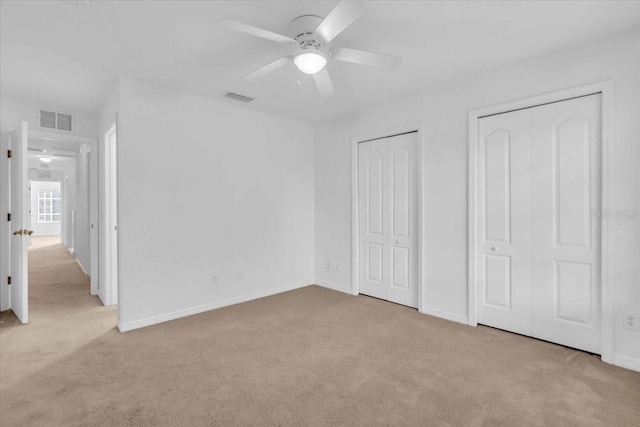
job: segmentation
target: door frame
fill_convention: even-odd
[[[352,286],[352,295],[359,295],[360,290],[359,281],[360,276],[359,265],[359,190],[359,178],[358,169],[359,161],[358,148],[360,143],[375,139],[381,139],[395,136],[406,133],[416,132],[417,136],[416,146],[418,159],[417,189],[418,195],[418,261],[418,311],[424,313],[423,294],[423,289],[426,285],[423,255],[424,236],[422,222],[422,215],[424,211],[423,202],[423,170],[422,149],[424,137],[424,126],[422,122],[418,122],[385,130],[374,131],[351,139],[352,177]]]
[[[104,254],[104,271],[100,273],[105,279],[103,284],[105,300],[101,302],[106,306],[117,305],[119,311],[118,296],[118,242],[117,229],[118,225],[117,204],[117,186],[118,184],[117,167],[118,123],[117,116],[115,122],[109,127],[104,136],[104,200],[101,202],[105,204],[101,211],[104,215],[104,231],[105,229],[104,241],[100,242],[101,250]],[[110,136],[115,135],[115,143],[113,143]]]
[[[479,216],[478,187],[478,151],[477,146],[479,119],[483,117],[548,104],[599,93],[602,98],[602,131],[601,208],[604,212],[613,207],[614,161],[613,140],[614,87],[611,79],[536,96],[524,98],[500,104],[473,110],[468,113],[468,318],[468,325],[477,326],[477,312],[479,277],[478,247],[480,227],[478,225]],[[601,225],[601,253],[600,257],[601,267],[601,357],[604,362],[613,363],[613,348],[614,330],[612,296],[612,286],[614,282],[613,259],[613,237],[611,221],[603,221]]]

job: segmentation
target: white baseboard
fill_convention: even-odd
[[[351,287],[340,285],[325,281],[317,280],[316,280],[315,284],[319,286],[323,287],[337,291],[349,294],[349,295],[353,295],[353,291],[352,291]]]
[[[468,323],[468,317],[424,306],[420,311],[422,313],[467,325]],[[316,285],[341,292],[351,295],[353,295],[353,291],[350,287],[329,282],[320,280],[316,280]]]
[[[288,291],[310,285],[306,283],[291,286],[279,287],[253,293],[197,306],[168,313],[149,317],[129,322],[122,323],[118,322],[118,328],[121,332],[125,332],[177,319],[232,305],[238,304]]]
[[[424,306],[420,310],[421,313],[441,318],[451,321],[468,325],[468,317],[466,316],[453,313]]]
[[[622,355],[614,354],[613,359],[613,365],[640,372],[640,358],[636,358]]]
[[[75,260],[75,261],[78,265],[88,280],[89,278],[90,280],[90,276],[89,275],[77,257]]]

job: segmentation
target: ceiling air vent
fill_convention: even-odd
[[[52,151],[52,155],[56,157],[76,157],[76,152],[71,150],[62,149],[54,147]]]
[[[226,98],[237,101],[245,103],[249,103],[249,102],[253,101],[253,98],[248,97],[238,94],[232,92],[228,92],[223,96]]]
[[[39,127],[49,129],[54,129],[66,131],[72,131],[72,115],[64,113],[48,111],[46,110],[40,110],[39,115]]]
[[[51,173],[50,171],[42,170],[38,170],[37,174],[38,176],[38,178],[51,178]]]

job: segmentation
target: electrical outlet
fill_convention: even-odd
[[[327,270],[331,270],[331,265],[330,261],[326,261],[326,268]]]
[[[624,328],[637,331],[640,331],[640,314],[627,313],[626,315],[625,313],[623,320],[624,324]]]
[[[212,285],[217,285],[218,283],[218,277],[215,273],[213,276],[212,274]]]
[[[338,262],[334,265],[336,266],[336,270],[337,272],[341,272],[342,270],[342,266],[340,262]]]

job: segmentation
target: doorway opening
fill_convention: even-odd
[[[99,286],[94,278],[96,265],[92,265],[92,218],[92,209],[98,208],[91,203],[93,185],[91,171],[96,162],[92,162],[91,154],[98,141],[88,138],[72,137],[51,133],[29,130],[27,147],[28,209],[27,225],[30,231],[28,246],[29,300],[40,301],[46,298],[51,305],[51,310],[56,311],[55,303],[63,305],[68,298],[57,298],[62,295],[81,292],[87,295],[95,295],[94,288]],[[50,292],[55,289],[55,295]]]
[[[63,243],[62,234],[62,224],[64,216],[63,208],[64,204],[64,199],[62,191],[62,182],[58,181],[50,181],[30,179],[29,184],[29,195],[30,203],[28,228],[33,232],[29,237],[29,247],[35,246],[40,247]],[[73,248],[73,236],[70,240],[70,248]],[[64,239],[65,244],[69,239]]]
[[[89,306],[94,306],[99,290],[99,194],[99,156],[98,139],[30,129],[26,122],[21,122],[15,129],[3,129],[1,142],[7,154],[3,162],[3,178],[0,190],[0,204],[7,217],[7,227],[0,228],[0,241],[2,248],[2,275],[6,272],[7,281],[0,284],[0,294],[3,311],[11,309],[20,323],[28,323],[30,307],[42,310],[43,317],[54,313],[57,307],[74,309],[67,303],[80,294]]]

